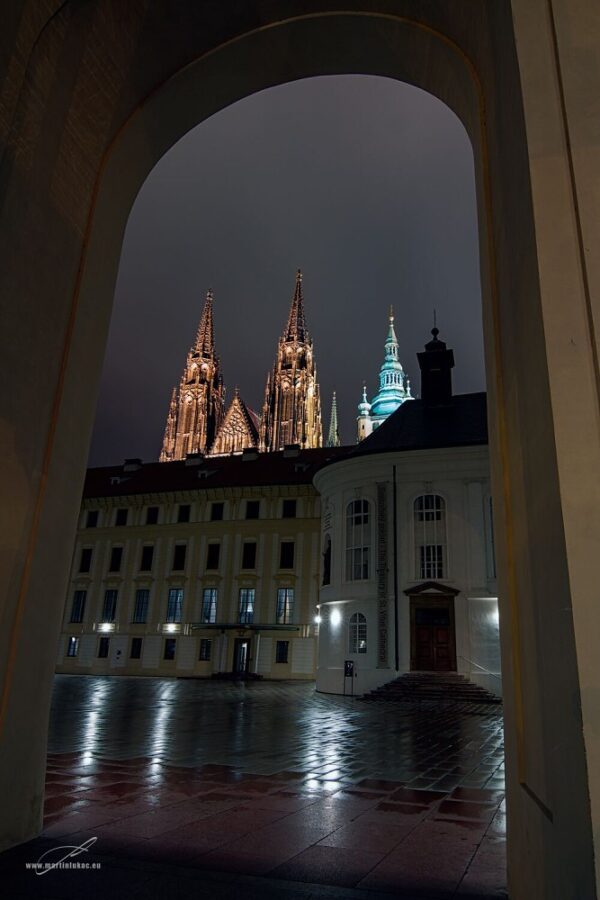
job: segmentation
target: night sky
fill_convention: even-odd
[[[214,290],[216,343],[230,400],[236,383],[246,403],[260,412],[267,372],[272,365],[278,338],[286,322],[297,267],[302,269],[307,324],[313,338],[326,436],[332,391],[337,392],[342,442],[355,442],[357,406],[365,379],[370,400],[376,391],[390,303],[394,305],[401,361],[418,395],[419,381],[416,354],[429,337],[435,306],[441,337],[455,350],[454,391],[477,391],[485,388],[473,159],[468,137],[456,116],[431,95],[393,80],[359,75],[307,79],[258,93],[223,110],[190,132],[161,159],[143,186],[132,209],[125,236],[89,464],[117,464],[127,457],[158,459],[171,389],[179,380],[209,286]]]

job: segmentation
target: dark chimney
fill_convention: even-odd
[[[425,345],[425,352],[417,353],[421,374],[421,398],[425,405],[431,406],[446,405],[451,404],[452,394],[452,381],[451,370],[454,366],[454,360],[453,351],[446,348],[446,344],[438,339],[439,330],[435,326],[432,330],[433,339]]]

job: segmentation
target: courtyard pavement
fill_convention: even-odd
[[[165,898],[320,898],[481,898],[505,897],[505,832],[502,721],[497,709],[380,703],[316,694],[312,684],[262,682],[246,684],[184,680],[63,676],[56,677],[50,726],[44,832],[40,838],[0,855],[4,896],[47,900]],[[87,863],[95,868],[32,870],[32,862],[54,863],[84,844],[84,850],[64,861],[69,865]]]

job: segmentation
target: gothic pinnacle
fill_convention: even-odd
[[[207,292],[204,306],[201,317],[195,342],[194,349],[206,356],[214,356],[214,350],[213,308],[213,292],[211,288]]]
[[[340,446],[340,439],[338,426],[337,409],[336,393],[334,390],[332,398],[331,416],[327,444],[328,447],[336,447]]]
[[[295,289],[290,310],[285,336],[285,341],[295,341],[299,343],[305,342],[307,337],[306,330],[303,301],[302,284],[302,271],[298,269],[296,275]]]

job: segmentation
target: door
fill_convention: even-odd
[[[234,673],[242,674],[248,672],[249,656],[249,639],[236,639],[234,648],[233,669]]]
[[[455,671],[453,600],[424,601],[417,598],[412,598],[412,630],[411,669],[419,671]]]

